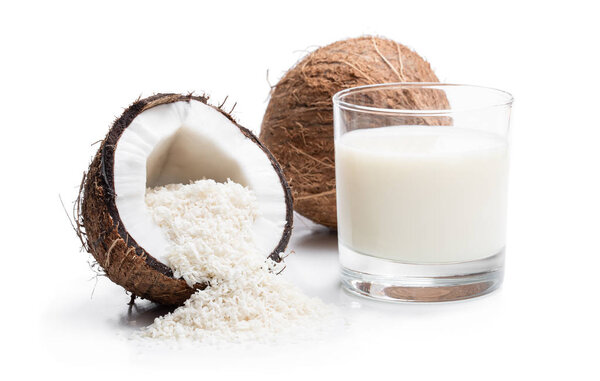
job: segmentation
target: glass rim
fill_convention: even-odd
[[[514,101],[514,97],[509,92],[495,88],[476,85],[449,83],[431,82],[394,82],[390,83],[374,84],[354,87],[342,90],[333,95],[332,100],[334,105],[345,110],[389,114],[416,115],[448,115],[463,112],[468,112],[499,107],[510,107]],[[449,88],[456,87],[468,88],[474,90],[491,92],[503,96],[503,100],[482,106],[453,109],[427,109],[420,110],[400,108],[386,108],[360,105],[352,102],[343,101],[343,97],[349,94],[363,92],[366,90],[393,88]]]

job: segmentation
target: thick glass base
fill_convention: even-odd
[[[359,253],[339,243],[342,283],[344,288],[352,293],[380,300],[402,302],[440,302],[466,299],[484,295],[498,288],[501,284],[503,279],[504,259],[504,249],[495,255],[480,260],[442,264],[422,264],[404,263],[375,257]]]

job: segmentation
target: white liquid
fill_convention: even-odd
[[[363,254],[410,263],[444,263],[477,260],[497,254],[504,248],[505,238],[508,156],[506,139],[496,135],[453,127],[385,127],[348,132],[336,141],[336,163],[338,230],[340,244]]]

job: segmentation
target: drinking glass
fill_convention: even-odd
[[[333,96],[338,237],[339,255],[343,287],[352,293],[389,301],[433,302],[465,299],[489,293],[500,286],[503,278],[505,256],[508,167],[508,138],[510,114],[513,98],[508,92],[478,86],[432,83],[392,83],[357,87],[341,91]]]

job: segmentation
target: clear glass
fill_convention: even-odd
[[[333,96],[336,167],[338,241],[343,285],[349,292],[389,301],[433,302],[465,299],[488,293],[499,287],[503,278],[505,246],[508,163],[508,135],[512,96],[500,90],[476,86],[430,83],[394,83],[350,88]]]

